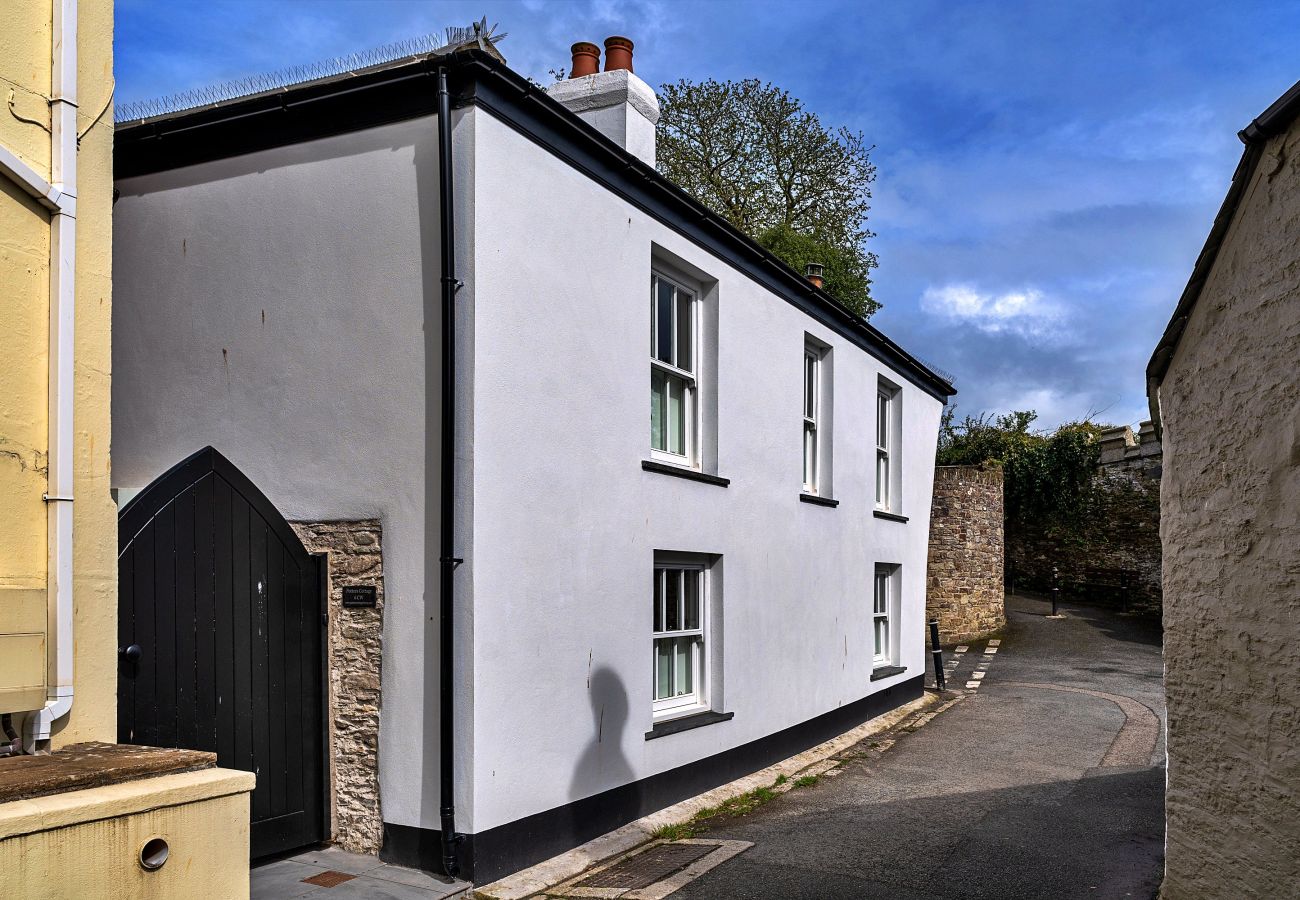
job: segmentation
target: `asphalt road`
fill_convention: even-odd
[[[980,686],[919,730],[901,737],[887,752],[845,762],[837,775],[789,792],[748,816],[719,823],[700,836],[754,841],[753,847],[687,885],[673,898],[888,898],[892,900],[1128,898],[1151,899],[1157,891],[1163,866],[1164,716],[1160,636],[1154,626],[1088,607],[1065,606],[1066,619],[1050,620],[1045,602],[1011,598],[1011,624],[996,652],[985,657],[986,641],[970,644],[948,686],[964,690],[974,670],[988,662]]]

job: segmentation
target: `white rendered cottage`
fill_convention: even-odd
[[[928,519],[937,428],[952,385],[659,176],[653,166],[656,97],[629,69],[596,73],[543,90],[506,67],[493,51],[459,49],[118,125],[114,276],[113,483],[125,505],[121,538],[123,671],[123,739],[217,749],[225,766],[256,768],[255,853],[327,838],[395,860],[490,881],[669,804],[795,753],[921,694]],[[312,550],[330,550],[328,576],[315,572],[284,518]]]

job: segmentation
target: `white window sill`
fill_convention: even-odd
[[[683,702],[677,705],[667,705],[670,701],[661,701],[665,706],[655,705],[652,720],[656,724],[701,713],[710,710],[710,706],[693,698],[688,702]]]

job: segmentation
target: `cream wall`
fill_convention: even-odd
[[[1300,432],[1300,157],[1300,125],[1293,124],[1288,133],[1272,138],[1246,192],[1159,391],[1165,454],[1161,491],[1168,752],[1166,876],[1162,896],[1168,899],[1293,896],[1300,878],[1300,753],[1295,737],[1300,730]]]
[[[74,402],[74,498],[75,703],[69,717],[54,723],[54,747],[78,740],[114,740],[116,730],[116,515],[109,493],[110,277],[112,110],[106,108],[112,92],[112,0],[80,0],[78,12],[78,166]],[[46,479],[50,216],[13,183],[0,175],[0,324],[6,339],[0,343],[0,589],[0,612],[16,601],[10,590],[43,591],[46,572]],[[0,92],[14,91],[15,112],[40,124],[26,123],[0,109],[0,143],[48,180],[50,173],[49,108],[52,12],[50,4],[25,0],[0,0]]]
[[[249,897],[248,858],[250,840],[249,795],[254,783],[253,774],[220,769],[208,769],[152,777],[0,804],[0,868],[6,888],[12,895],[52,900],[168,900],[199,897],[238,900]],[[148,871],[138,862],[141,849],[152,839],[161,839],[168,844],[168,856],[162,867]]]
[[[14,591],[44,591],[46,570],[46,512],[44,507],[48,369],[49,215],[22,188],[0,175],[0,325],[4,333],[0,351],[0,483],[0,616],[12,616],[19,600]],[[49,6],[4,0],[0,31],[0,93],[14,92],[14,112],[49,124],[49,113],[45,99],[50,89],[51,25]],[[50,152],[49,134],[39,126],[23,123],[5,109],[0,109],[0,144],[48,177]]]

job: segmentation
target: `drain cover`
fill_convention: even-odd
[[[690,844],[661,844],[626,859],[577,882],[576,887],[624,890],[633,890],[647,887],[667,878],[715,851],[722,845],[715,843],[694,843]]]
[[[303,882],[327,888],[332,888],[348,881],[352,880],[357,876],[331,870],[327,870],[316,875],[300,880]]]

